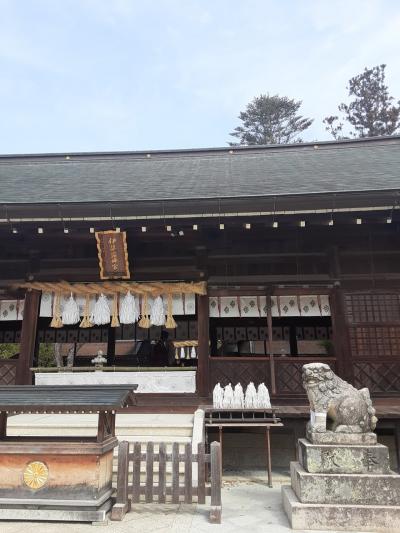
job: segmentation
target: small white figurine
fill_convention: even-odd
[[[244,406],[244,396],[243,389],[240,383],[237,383],[234,389],[234,394],[233,407],[238,409],[242,409]]]
[[[217,409],[221,409],[223,408],[223,404],[224,390],[220,385],[220,383],[217,383],[214,388],[213,391],[213,407]]]
[[[257,394],[257,406],[260,408],[271,408],[270,396],[267,388],[265,384],[264,383],[260,383],[258,387]]]
[[[230,383],[224,388],[223,407],[225,409],[230,409],[234,407],[234,395],[232,387]]]
[[[257,392],[253,382],[250,382],[246,389],[244,404],[244,405],[246,409],[250,409],[257,408]]]

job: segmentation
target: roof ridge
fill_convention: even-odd
[[[105,158],[108,156],[112,158],[120,158],[128,156],[135,158],[145,158],[151,159],[152,156],[159,155],[171,156],[176,155],[185,156],[206,154],[210,155],[224,153],[253,153],[288,150],[300,150],[311,149],[317,147],[329,148],[352,147],[367,144],[385,145],[400,142],[400,134],[398,135],[351,139],[320,141],[309,141],[301,143],[258,145],[244,146],[240,145],[236,146],[176,149],[164,150],[113,151],[96,152],[65,152],[18,154],[0,154],[0,161],[5,160],[13,160],[32,159],[34,160],[63,158],[68,161],[72,158]]]

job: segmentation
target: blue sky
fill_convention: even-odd
[[[158,149],[223,146],[230,140],[229,133],[239,123],[237,115],[255,95],[268,92],[303,100],[302,113],[315,119],[313,126],[303,135],[305,140],[329,139],[322,123],[323,116],[335,113],[338,103],[346,99],[346,83],[350,77],[362,71],[364,67],[387,63],[387,81],[392,95],[400,100],[400,1],[393,0],[143,0],[0,0],[0,153],[55,152]]]

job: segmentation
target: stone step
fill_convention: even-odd
[[[35,414],[27,415],[11,416],[8,421],[8,436],[15,436],[90,436],[95,436],[97,431],[97,415],[63,414],[50,415],[42,414]],[[148,441],[160,436],[171,437],[192,437],[194,414],[118,414],[116,418],[116,434],[118,438],[124,437],[135,436],[136,438],[145,436]]]
[[[387,447],[381,444],[371,445],[329,445],[313,444],[306,439],[299,439],[298,443],[299,461],[302,466],[307,472],[314,473],[330,473],[334,474],[347,473],[361,474],[365,473],[384,474],[389,474],[390,470],[389,451]]]
[[[395,505],[400,502],[400,475],[395,473],[385,474],[335,474],[313,473],[306,472],[299,462],[291,462],[291,485],[299,501],[303,503],[318,503],[368,505]]]
[[[185,443],[193,442],[191,436],[171,435],[134,435],[136,436],[128,435],[118,435],[119,442],[126,441],[131,443],[136,442],[140,442],[143,454],[146,450],[147,442],[154,442],[154,450],[158,452],[160,442],[161,443],[165,443],[168,454],[172,449],[172,444],[178,441],[180,450],[183,452]],[[133,445],[131,445],[129,449],[133,450]]]
[[[286,485],[282,487],[282,493],[283,507],[293,530],[323,530],[346,531],[392,533],[400,531],[400,506],[369,505],[321,504],[301,503],[294,492],[291,487]]]

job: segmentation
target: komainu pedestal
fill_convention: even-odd
[[[303,383],[310,401],[311,415],[307,428],[307,438],[298,440],[298,462],[291,462],[291,486],[282,486],[283,506],[293,529],[386,532],[400,531],[400,476],[390,470],[388,448],[377,443],[376,435],[373,431],[377,422],[368,389],[357,390],[334,374],[326,364],[314,363],[303,366]]]

